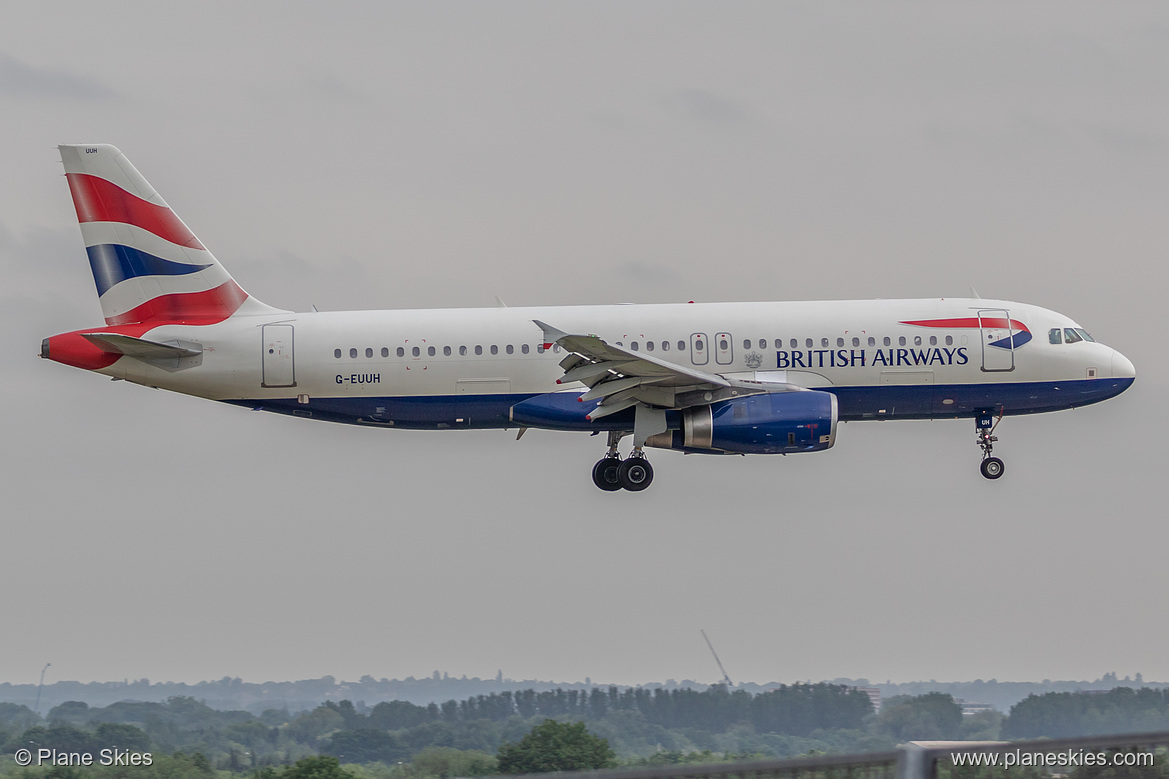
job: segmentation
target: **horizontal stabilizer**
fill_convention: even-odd
[[[174,359],[201,355],[201,349],[195,349],[175,344],[158,343],[122,334],[100,333],[85,333],[81,335],[106,353],[123,355],[145,359]]]

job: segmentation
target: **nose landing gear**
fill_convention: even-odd
[[[999,478],[1003,475],[1005,468],[1003,461],[999,458],[992,456],[993,445],[998,439],[993,433],[1002,418],[1001,408],[998,418],[994,418],[992,411],[979,411],[975,419],[977,435],[977,442],[983,453],[983,459],[980,468],[981,473],[985,478],[993,480]]]
[[[623,461],[618,451],[618,444],[621,438],[628,433],[617,431],[610,431],[608,438],[609,449],[605,456],[594,465],[592,472],[594,484],[603,491],[615,491],[623,489],[630,491],[640,491],[646,489],[653,482],[653,469],[640,446],[635,446],[629,457]]]

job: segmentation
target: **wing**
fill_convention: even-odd
[[[569,334],[538,320],[532,320],[542,329],[545,350],[557,344],[570,353],[559,363],[565,373],[556,383],[581,382],[590,388],[581,399],[587,401],[600,399],[600,403],[588,418],[594,420],[616,413],[641,403],[654,408],[677,409],[706,404],[735,397],[771,392],[802,391],[802,387],[784,383],[760,382],[721,376],[663,360],[655,356],[610,344],[593,334]]]

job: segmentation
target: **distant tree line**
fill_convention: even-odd
[[[399,700],[368,707],[348,701],[328,702],[295,714],[277,708],[257,715],[244,711],[217,711],[190,697],[174,697],[163,703],[128,701],[95,708],[81,702],[60,703],[41,718],[24,705],[0,703],[0,753],[11,754],[21,747],[96,752],[107,747],[193,756],[174,769],[241,772],[292,766],[303,758],[320,755],[336,757],[339,763],[418,767],[396,779],[430,776],[429,772],[477,775],[493,772],[501,744],[516,744],[544,720],[586,723],[589,731],[607,739],[620,760],[640,759],[648,764],[726,759],[731,755],[788,757],[810,752],[855,752],[887,749],[907,740],[1061,737],[1169,729],[1169,691],[1121,688],[1104,693],[1055,693],[1030,697],[1013,707],[1008,717],[993,711],[966,716],[948,693],[889,697],[875,714],[866,695],[845,685],[796,684],[755,695],[717,685],[707,689],[608,689],[501,692],[422,706]]]
[[[1030,696],[1013,706],[1003,728],[1003,736],[1010,738],[1069,737],[1169,730],[1169,690],[1161,689],[1119,687],[1106,692],[1051,693]]]
[[[805,735],[819,729],[856,729],[872,711],[872,703],[865,693],[838,684],[795,684],[756,695],[741,691],[729,692],[724,685],[715,685],[704,691],[685,689],[595,688],[588,692],[573,690],[503,692],[423,707],[401,701],[378,703],[364,719],[351,709],[343,710],[341,704],[335,707],[350,725],[397,731],[436,721],[451,723],[481,720],[500,722],[517,715],[523,719],[568,717],[599,720],[616,711],[639,712],[648,722],[668,728],[696,728],[719,732],[734,724],[749,723],[759,732]]]

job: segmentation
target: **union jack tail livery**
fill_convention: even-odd
[[[119,149],[106,144],[60,145],[59,148],[105,320],[109,326],[149,323],[209,324],[225,320],[236,313],[274,313],[273,309],[248,296]]]

